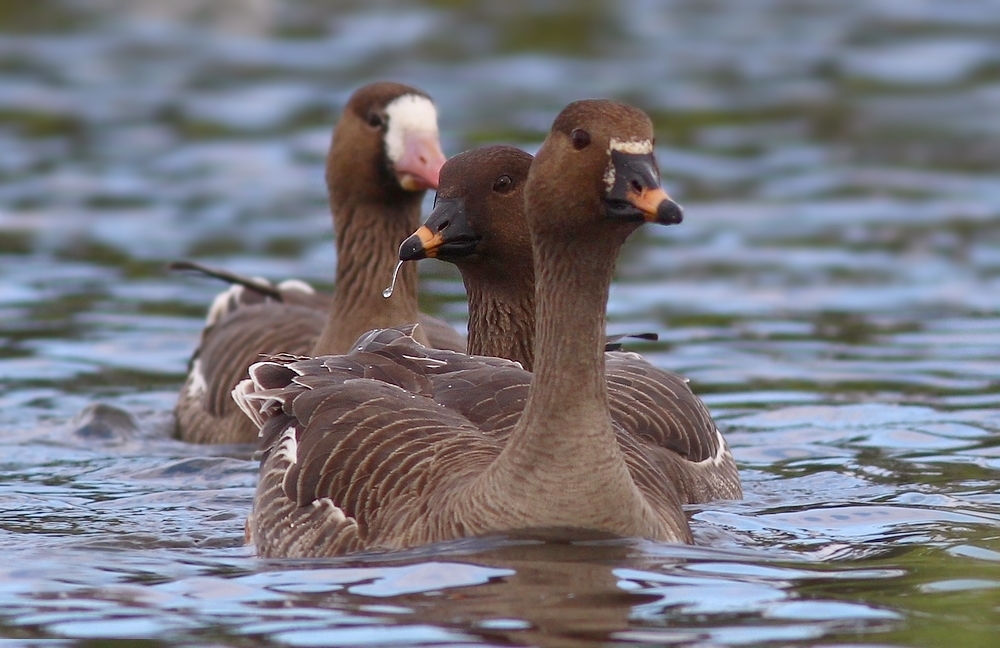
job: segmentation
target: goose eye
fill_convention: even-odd
[[[572,131],[570,135],[573,146],[576,150],[581,150],[589,145],[591,141],[590,134],[583,129],[577,128]]]
[[[372,128],[379,129],[383,127],[385,123],[383,116],[379,113],[374,111],[368,114],[367,118],[367,122]]]
[[[509,175],[504,174],[498,178],[493,185],[493,190],[499,193],[508,193],[513,187],[513,182]]]

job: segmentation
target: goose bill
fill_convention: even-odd
[[[437,255],[437,250],[440,246],[443,238],[440,233],[433,233],[426,225],[422,225],[400,245],[398,255],[399,261],[413,261],[428,258],[435,258]]]
[[[398,182],[403,189],[410,191],[419,191],[438,188],[440,171],[446,159],[442,151],[436,134],[430,133],[408,133],[404,138],[404,148],[403,153],[399,160],[394,163],[394,167]]]
[[[425,258],[437,258],[446,260],[462,258],[473,254],[480,239],[479,235],[469,224],[465,208],[465,204],[463,198],[443,198],[439,196],[436,202],[435,209],[424,224],[400,246],[399,257],[401,261],[407,261]]]
[[[638,220],[665,225],[681,223],[683,217],[682,209],[661,187],[654,156],[650,154],[638,154],[612,151],[610,163],[605,178],[608,188],[605,199],[609,216],[629,220]]]

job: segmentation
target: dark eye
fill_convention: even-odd
[[[367,119],[367,123],[373,128],[379,129],[383,127],[385,123],[384,117],[380,113],[373,111],[368,114]]]
[[[499,193],[508,193],[513,187],[513,182],[509,175],[505,174],[496,179],[493,185],[493,190]]]
[[[591,141],[590,133],[582,129],[578,128],[572,131],[570,135],[573,146],[576,150],[581,150],[589,145]]]

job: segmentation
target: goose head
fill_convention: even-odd
[[[339,206],[348,196],[357,201],[384,201],[388,198],[419,200],[426,189],[437,187],[441,168],[445,158],[440,146],[435,105],[427,94],[417,89],[399,83],[379,82],[361,87],[351,96],[335,129],[327,159],[326,177],[332,203]]]
[[[668,225],[682,222],[682,210],[662,189],[654,153],[654,135],[651,121],[643,111],[615,100],[581,100],[569,104],[557,117],[530,170],[526,190],[527,218],[533,234],[549,238],[576,238],[593,234],[599,226],[613,245],[620,245],[627,236],[644,222]],[[619,236],[610,236],[611,231],[617,232]]]
[[[523,210],[524,188],[532,158],[530,154],[510,146],[490,146],[463,152],[448,160],[442,168],[434,209],[424,224],[400,246],[399,257],[401,261],[435,258],[456,264],[465,272],[488,267],[493,278],[501,278],[511,273],[532,271],[532,250]]]

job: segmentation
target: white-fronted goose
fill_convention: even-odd
[[[326,177],[334,223],[337,254],[333,296],[318,295],[302,281],[288,281],[271,288],[280,296],[280,301],[237,285],[217,297],[209,312],[207,323],[176,407],[178,437],[186,441],[206,443],[243,443],[256,441],[258,431],[234,405],[230,396],[233,386],[246,376],[247,368],[263,354],[283,353],[316,354],[346,353],[359,335],[373,328],[422,322],[419,340],[439,348],[465,350],[465,340],[448,325],[418,313],[416,271],[403,268],[391,299],[380,295],[396,263],[395,247],[419,225],[421,203],[426,189],[436,187],[444,157],[439,145],[435,106],[426,94],[406,85],[381,82],[362,87],[351,96],[335,129],[326,163]]]
[[[514,147],[496,146],[466,151],[448,160],[442,168],[434,210],[425,223],[399,247],[400,260],[433,257],[456,264],[462,275],[469,299],[468,354],[507,358],[532,371],[534,364],[535,315],[536,296],[531,242],[524,210],[524,191],[532,156]],[[620,431],[635,434],[650,460],[671,462],[664,472],[677,478],[677,490],[688,504],[743,496],[736,464],[704,403],[693,393],[683,376],[657,368],[633,353],[609,353],[605,359],[611,414]],[[508,398],[504,403],[511,423],[520,415],[524,401]],[[468,417],[479,404],[472,397],[452,404]]]
[[[557,530],[572,537],[609,534],[683,542],[692,541],[674,476],[646,457],[635,434],[615,432],[621,424],[611,421],[605,368],[605,310],[612,273],[620,245],[644,222],[679,223],[682,213],[661,188],[652,148],[652,124],[643,112],[612,100],[575,101],[560,113],[531,167],[525,189],[526,212],[533,245],[537,298],[535,376],[507,360],[428,349],[402,329],[385,329],[365,334],[347,355],[302,359],[282,357],[255,364],[233,393],[241,408],[261,426],[263,464],[247,531],[261,556],[323,556],[363,550],[396,549],[455,538],[505,532]],[[531,380],[527,401],[516,424],[499,432],[490,426],[525,380]],[[480,405],[469,417],[447,404],[473,397]]]

